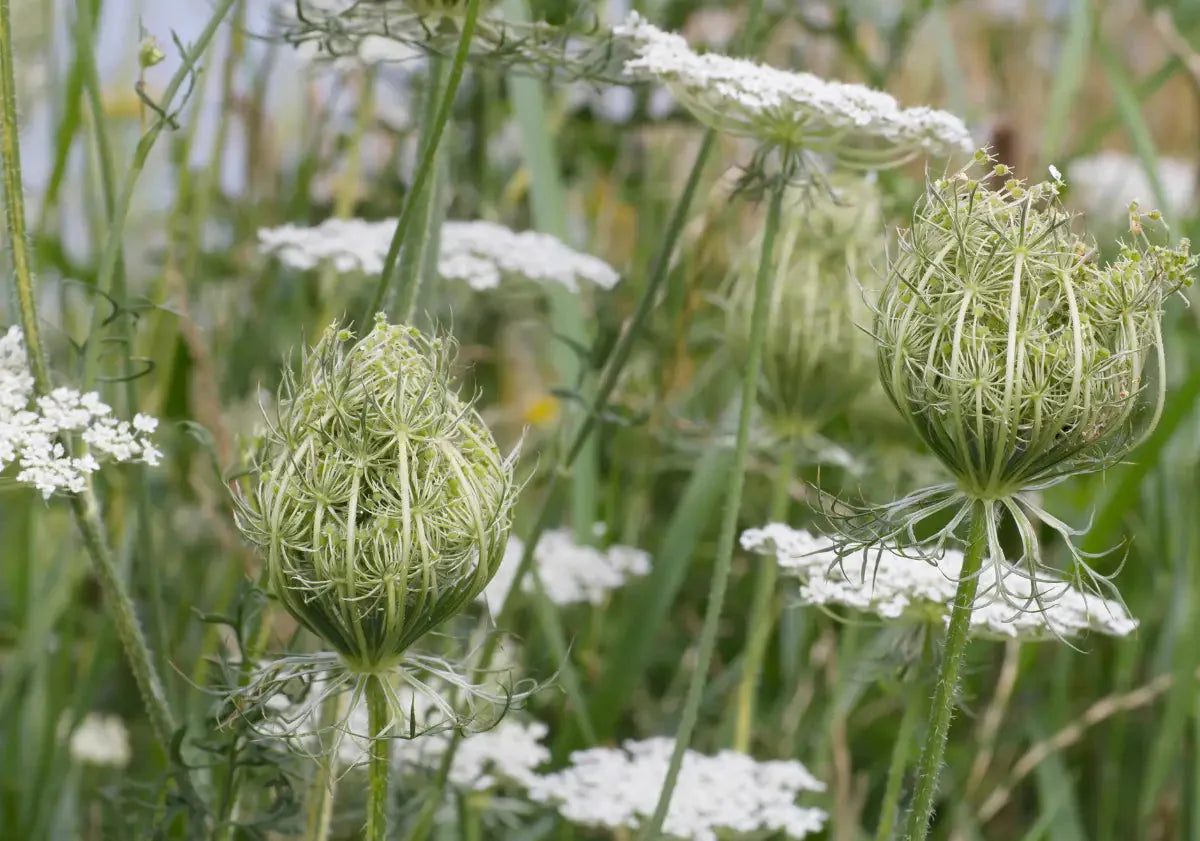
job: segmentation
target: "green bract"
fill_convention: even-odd
[[[1096,263],[1094,244],[1070,231],[1071,217],[1059,206],[1057,181],[1026,187],[1012,179],[999,188],[963,173],[932,182],[915,207],[911,229],[904,234],[878,305],[875,327],[881,383],[902,414],[952,473],[967,497],[999,500],[1075,473],[1102,468],[1122,458],[1156,422],[1163,398],[1164,370],[1160,325],[1164,298],[1185,282],[1192,263],[1186,239],[1176,248],[1148,244],[1133,208],[1134,245],[1121,244],[1118,258],[1106,265]],[[998,165],[990,177],[998,182],[1008,171]]]
[[[803,437],[846,408],[868,384],[873,372],[869,337],[860,328],[870,317],[858,282],[863,272],[879,266],[883,258],[881,209],[876,189],[863,178],[844,178],[822,187],[796,188],[787,200],[776,247],[775,280],[770,301],[761,377],[760,404],[772,424],[786,434]],[[750,341],[751,310],[761,241],[751,243],[737,266],[730,291],[729,338],[734,357],[743,361]]]
[[[414,328],[390,325],[380,316],[370,334],[353,344],[350,332],[331,326],[305,356],[299,375],[284,378],[277,422],[268,430],[258,454],[259,479],[252,495],[241,504],[239,527],[263,552],[271,589],[302,624],[335,648],[351,671],[373,672],[395,665],[415,640],[472,601],[494,575],[506,546],[514,484],[510,460],[503,457],[478,413],[457,395],[449,371],[453,349],[446,340],[427,338]]]

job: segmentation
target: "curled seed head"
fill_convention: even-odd
[[[371,671],[392,665],[417,638],[471,602],[490,580],[504,554],[515,490],[511,461],[503,457],[478,413],[457,395],[449,370],[454,351],[447,339],[427,338],[414,328],[390,325],[379,315],[373,330],[357,343],[349,332],[333,324],[304,358],[299,375],[284,377],[277,420],[265,436],[257,454],[258,480],[253,492],[240,502],[239,528],[264,554],[271,589],[299,621],[334,647],[352,669]]]
[[[787,200],[776,245],[775,279],[769,304],[759,402],[772,424],[794,432],[814,429],[846,408],[868,384],[873,373],[871,339],[861,328],[871,316],[858,283],[863,273],[876,269],[882,264],[882,218],[878,191],[862,177],[847,177],[819,187],[797,188]],[[735,268],[730,292],[727,331],[734,358],[744,359],[749,345],[755,281],[761,255],[761,237],[749,244]]]
[[[911,228],[904,233],[877,308],[874,328],[881,381],[892,400],[970,496],[995,499],[1078,472],[1102,468],[1126,455],[1156,423],[1162,399],[1161,313],[1165,297],[1187,282],[1194,262],[1185,239],[1176,248],[1150,244],[1142,230],[1146,217],[1134,218],[1132,243],[1120,243],[1118,256],[1105,266],[1096,263],[1094,243],[1070,231],[1071,219],[1057,201],[1058,181],[1029,186],[1013,180],[998,188],[965,172],[931,182],[915,206]]]

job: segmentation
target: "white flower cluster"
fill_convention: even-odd
[[[635,53],[625,66],[626,73],[638,80],[664,82],[697,119],[718,130],[785,147],[836,153],[848,162],[866,166],[896,165],[919,154],[949,155],[958,152],[970,153],[975,146],[962,120],[948,113],[926,107],[902,108],[890,94],[857,84],[828,81],[809,73],[787,71],[746,60],[714,53],[696,54],[682,36],[658,29],[636,13],[612,31],[627,42]]]
[[[447,221],[441,228],[438,272],[443,279],[461,281],[477,291],[495,288],[505,279],[520,278],[539,283],[558,283],[576,292],[581,281],[606,289],[614,287],[621,279],[613,268],[598,258],[575,251],[551,235],[533,231],[516,232],[496,223],[484,221]],[[285,265],[306,271],[328,261],[337,271],[379,274],[382,270],[396,225],[395,218],[373,222],[356,219],[329,219],[313,228],[290,225],[259,229],[260,251],[275,254]]]
[[[1074,160],[1066,168],[1072,198],[1087,213],[1100,222],[1123,221],[1127,218],[1130,201],[1137,200],[1144,205],[1155,206],[1159,203],[1152,183],[1139,159],[1123,152],[1107,150],[1094,155]],[[1192,162],[1179,158],[1163,157],[1158,160],[1157,178],[1163,192],[1163,206],[1158,208],[1171,220],[1190,215],[1195,208],[1196,168]]]
[[[623,586],[629,578],[646,575],[650,570],[650,557],[647,552],[633,547],[616,545],[601,549],[576,543],[569,529],[553,529],[544,533],[537,544],[532,561],[547,597],[557,606],[585,602],[595,605],[600,604],[608,593]],[[491,611],[498,612],[506,599],[525,549],[523,541],[510,535],[500,567],[479,598],[486,601]],[[522,589],[528,592],[534,589],[532,578],[525,578]]]
[[[105,715],[92,712],[87,714],[70,735],[68,746],[70,756],[76,762],[102,766],[123,767],[127,766],[131,758],[131,751],[128,731],[122,719],[114,715]]]
[[[821,830],[828,816],[822,809],[796,806],[797,795],[806,791],[823,791],[825,787],[799,761],[756,761],[747,755],[727,750],[711,756],[687,750],[663,828],[668,837],[693,841],[716,841],[734,834],[777,833],[798,840]],[[576,824],[614,829],[636,830],[654,811],[674,746],[670,738],[654,738],[643,741],[627,741],[621,749],[600,747],[574,753],[567,769],[537,778],[528,789],[532,799],[555,806],[563,817]]]
[[[936,564],[886,549],[869,551],[864,561],[861,555],[839,561],[830,541],[778,523],[745,531],[740,539],[745,550],[777,557],[780,568],[800,579],[800,602],[813,605],[835,605],[876,614],[886,619],[913,618],[925,621],[947,621],[963,560],[962,552],[948,549]],[[1091,631],[1117,636],[1130,635],[1138,625],[1120,603],[1076,589],[1065,582],[1041,579],[1032,583],[1025,573],[1006,568],[998,581],[994,564],[986,564],[979,574],[978,592],[970,624],[975,634],[1013,638],[1061,637]]]
[[[27,408],[34,393],[34,382],[29,370],[22,331],[14,325],[0,339],[0,471],[14,461],[20,468],[16,481],[34,486],[46,499],[57,491],[77,493],[84,489],[88,475],[99,469],[98,455],[119,462],[140,461],[150,465],[157,465],[162,455],[147,437],[157,428],[158,419],[142,414],[135,415],[132,423],[114,418],[111,407],[101,401],[95,391],[84,394],[63,386],[34,400],[34,409]],[[75,433],[88,445],[88,451],[77,458],[69,455],[61,439]]]

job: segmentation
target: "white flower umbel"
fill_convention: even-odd
[[[946,112],[925,107],[902,108],[890,94],[857,84],[829,81],[805,72],[789,71],[714,53],[700,54],[693,51],[682,36],[660,30],[633,12],[626,22],[614,28],[614,33],[630,45],[634,55],[625,65],[626,72],[636,80],[663,82],[698,120],[722,132],[749,137],[771,146],[836,154],[844,163],[872,168],[897,165],[923,154],[945,156],[959,152],[970,153],[974,147],[968,130],[960,119]]]
[[[554,604],[563,605],[585,602],[599,605],[610,592],[623,586],[630,578],[645,575],[650,571],[650,555],[644,551],[630,546],[616,545],[601,549],[576,543],[569,529],[554,529],[543,533],[534,552],[532,562],[546,595]],[[510,536],[498,571],[479,598],[486,601],[490,610],[495,614],[503,604],[511,587],[526,545],[518,538]],[[533,581],[527,576],[521,588],[528,593],[534,589]]]
[[[70,735],[68,746],[70,756],[76,763],[124,768],[132,758],[128,731],[122,719],[114,715],[93,713],[87,714]]]
[[[159,423],[154,417],[137,413],[132,422],[114,419],[111,407],[101,401],[96,391],[81,394],[78,390],[62,387],[34,399],[34,382],[28,366],[22,330],[14,326],[0,337],[0,472],[13,462],[20,468],[15,481],[33,486],[47,499],[56,492],[78,493],[84,489],[88,476],[100,468],[102,459],[118,462],[138,461],[151,465],[158,464],[162,455],[148,439]],[[69,453],[65,442],[75,436],[87,445],[87,451],[75,446]]]
[[[758,833],[778,833],[796,840],[821,831],[828,816],[822,809],[795,805],[801,792],[820,792],[826,788],[798,760],[759,762],[742,753],[727,750],[711,756],[689,750],[685,753],[678,782],[662,829],[669,838],[708,841]],[[554,806],[563,817],[576,824],[613,829],[636,830],[653,813],[668,767],[674,740],[667,738],[653,738],[643,741],[626,741],[621,749],[599,747],[573,753],[568,768],[536,779],[528,790],[532,799]]]
[[[598,258],[573,250],[553,236],[533,231],[516,232],[496,223],[484,221],[447,221],[441,228],[438,272],[443,279],[461,281],[477,291],[495,288],[504,280],[520,278],[538,283],[558,283],[576,292],[582,282],[610,290],[621,278],[612,267]],[[358,219],[330,219],[314,227],[286,226],[259,229],[260,251],[273,254],[284,264],[305,271],[327,262],[341,273],[360,272],[373,275],[381,273],[396,224],[395,218],[372,222]]]
[[[775,555],[782,570],[800,580],[800,601],[804,604],[843,607],[876,614],[885,619],[910,619],[920,621],[947,621],[963,561],[962,552],[948,548],[940,558],[928,560],[875,548],[840,560],[830,540],[777,523],[742,533],[743,548],[760,554]],[[1010,638],[1064,637],[1091,631],[1116,636],[1129,635],[1138,625],[1119,602],[1077,589],[1066,582],[1041,578],[1032,581],[1026,570],[1006,567],[998,582],[995,565],[985,565],[979,575],[978,591],[970,621],[973,634]]]
[[[1071,199],[1091,217],[1100,222],[1125,222],[1130,202],[1136,200],[1146,205],[1159,205],[1159,199],[1142,163],[1137,157],[1119,151],[1108,150],[1074,160],[1066,167]],[[1156,176],[1162,191],[1160,210],[1170,218],[1188,217],[1195,207],[1196,166],[1190,161],[1178,158],[1163,157],[1158,159]]]

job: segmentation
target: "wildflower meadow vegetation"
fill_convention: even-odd
[[[894,0],[888,3],[743,0],[0,0],[0,178],[5,295],[0,298],[0,839],[537,841],[1200,840],[1200,322],[1190,241],[1200,218],[1200,14],[1190,4],[1131,0]]]

